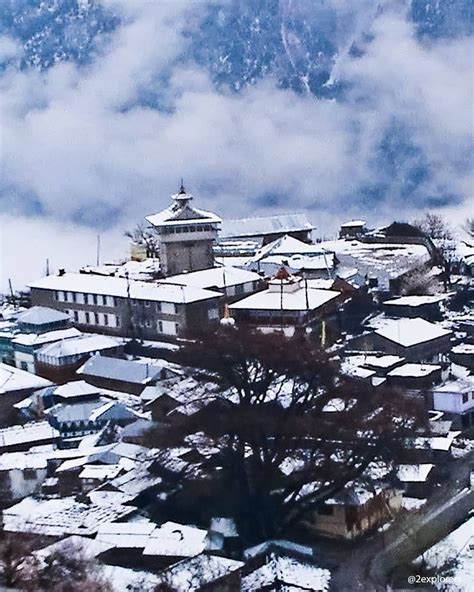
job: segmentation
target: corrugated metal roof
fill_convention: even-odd
[[[316,227],[308,220],[306,213],[299,213],[292,213],[270,216],[223,220],[220,235],[223,238],[231,238],[257,236],[269,234],[302,231],[310,231]]]
[[[105,378],[138,384],[146,384],[161,373],[162,368],[158,366],[132,361],[98,355],[94,355],[76,372],[80,374]]]

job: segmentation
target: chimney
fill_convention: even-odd
[[[64,268],[60,268],[58,271],[58,275],[60,276],[64,276],[65,274],[65,270]]]

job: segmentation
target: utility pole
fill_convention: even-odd
[[[96,265],[99,266],[100,264],[100,235],[101,234],[97,235],[97,243],[96,260]]]

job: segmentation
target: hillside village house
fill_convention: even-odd
[[[470,376],[462,379],[451,380],[442,385],[433,388],[433,409],[437,411],[443,411],[447,419],[453,420],[453,429],[465,429],[474,426],[474,405],[473,378]]]
[[[152,283],[128,280],[126,278],[101,276],[93,274],[75,273],[66,273],[54,276],[47,276],[31,285],[31,299],[34,304],[49,306],[68,313],[78,327],[88,331],[98,332],[111,335],[150,339],[165,337],[173,338],[186,335],[189,330],[203,328],[218,322],[219,316],[218,304],[222,294],[212,291],[188,286],[171,284],[163,281]]]
[[[74,378],[76,370],[90,357],[98,352],[105,353],[109,356],[119,356],[123,354],[123,343],[116,338],[100,335],[89,335],[85,334],[77,338],[71,338],[66,340],[62,340],[45,346],[35,352],[35,365],[37,374],[57,383],[63,383]]]
[[[296,330],[319,325],[323,320],[336,310],[337,303],[341,296],[340,292],[329,290],[323,290],[312,287],[312,281],[290,275],[285,268],[281,268],[274,278],[268,282],[268,289],[252,295],[230,305],[229,308],[236,321],[260,328],[263,331],[284,330],[293,334]]]
[[[17,411],[14,405],[32,394],[34,391],[51,386],[51,382],[31,373],[0,362],[0,426],[10,426],[18,417]]]
[[[445,355],[450,350],[453,332],[442,327],[420,318],[406,318],[392,319],[379,317],[370,322],[379,327],[370,333],[366,333],[351,340],[347,349],[363,351],[375,351],[402,357],[408,362],[435,362],[442,361]]]
[[[412,295],[410,296],[404,296],[384,301],[382,307],[386,314],[397,317],[405,317],[414,318],[419,317],[431,321],[439,320],[441,316],[440,303],[447,297],[444,295],[426,295],[424,296]]]

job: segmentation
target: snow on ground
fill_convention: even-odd
[[[471,517],[458,528],[425,552],[417,561],[424,560],[430,568],[441,570],[439,575],[444,575],[442,572],[445,565],[454,560],[456,565],[451,573],[445,575],[451,575],[453,579],[450,590],[458,592],[469,592],[473,589],[474,575],[474,555],[472,547],[474,540],[474,517]],[[439,589],[443,589],[442,584],[434,585]]]

